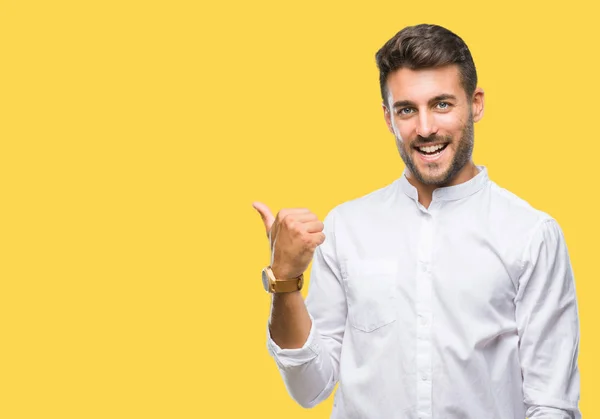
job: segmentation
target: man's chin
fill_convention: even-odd
[[[448,175],[448,169],[444,170],[440,170],[422,169],[418,168],[416,175],[417,179],[422,183],[429,186],[435,186],[440,187],[445,186],[449,182]]]
[[[417,156],[410,156],[413,157],[409,159],[403,158],[405,165],[409,170],[417,181],[424,185],[441,187],[445,185],[449,182],[448,178],[451,166],[451,162],[441,162],[431,163],[424,162]]]

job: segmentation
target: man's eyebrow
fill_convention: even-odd
[[[430,104],[446,100],[457,100],[456,96],[449,94],[441,94],[429,100],[428,103]],[[397,101],[393,104],[393,108],[404,107],[412,107],[416,106],[414,102],[407,100],[399,100],[401,101]]]
[[[397,101],[393,104],[393,108],[404,107],[414,106],[416,105],[412,102],[407,100],[400,100],[402,101]]]
[[[441,94],[429,100],[429,102],[430,104],[436,102],[438,102],[446,100],[455,100],[457,99],[456,96],[449,94]]]

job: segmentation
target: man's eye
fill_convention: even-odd
[[[413,112],[413,110],[414,109],[406,107],[408,108],[402,108],[397,111],[397,114],[400,115],[407,115]]]
[[[437,105],[439,109],[444,109],[444,110],[449,108],[450,106],[451,105],[447,102],[439,102]]]

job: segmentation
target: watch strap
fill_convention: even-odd
[[[300,277],[286,280],[277,280],[271,283],[271,292],[278,293],[285,293],[289,292],[298,291],[302,289],[303,283],[303,275],[298,276]]]

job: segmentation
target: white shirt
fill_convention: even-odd
[[[303,407],[312,407],[329,397],[338,382],[331,418],[340,419],[514,419],[564,419],[581,417],[578,405],[580,390],[578,365],[579,323],[574,278],[563,233],[555,220],[491,181],[485,166],[478,166],[480,171],[474,178],[460,185],[435,189],[429,209],[419,204],[417,191],[403,175],[388,186],[337,206],[324,218],[326,241],[315,251],[306,303],[312,322],[309,338],[301,349],[280,349],[267,333],[267,348],[275,360],[290,395]]]

